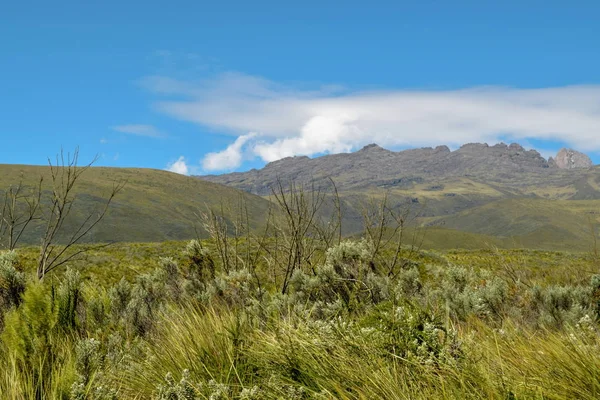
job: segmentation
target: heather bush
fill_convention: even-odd
[[[151,331],[157,319],[159,310],[164,304],[166,294],[165,283],[165,276],[164,271],[157,270],[153,273],[138,276],[135,283],[131,289],[131,296],[126,306],[124,313],[124,321],[128,330],[134,332],[138,335],[143,336]]]
[[[386,303],[367,316],[360,324],[360,333],[367,336],[372,343],[373,350],[377,349],[383,357],[387,356],[421,363],[430,364],[445,362],[454,362],[461,357],[461,349],[455,330],[445,327],[440,317],[432,313],[410,304],[396,305]]]
[[[418,267],[411,267],[402,270],[398,273],[396,282],[396,294],[404,298],[414,298],[421,295],[423,288],[423,284],[420,271]]]
[[[161,257],[159,260],[159,267],[156,273],[159,275],[157,279],[164,283],[165,287],[164,289],[167,299],[175,302],[181,301],[184,291],[184,286],[182,282],[180,270],[178,263],[172,257]]]
[[[75,364],[77,375],[77,379],[71,387],[70,398],[73,400],[117,400],[117,391],[102,385],[103,376],[102,369],[104,366],[106,356],[101,342],[92,338],[90,339],[83,339],[78,342],[75,347],[76,358]]]
[[[58,328],[68,331],[79,329],[85,310],[85,300],[83,295],[82,284],[80,273],[68,268],[57,290],[53,291],[55,299],[55,306],[57,310],[57,324]]]
[[[86,330],[89,332],[94,332],[101,331],[109,325],[110,317],[110,299],[104,291],[98,291],[87,297],[86,304]]]
[[[21,302],[21,296],[25,290],[26,284],[25,274],[20,269],[17,252],[13,251],[9,251],[0,253],[0,327],[1,325],[1,318],[3,313],[11,308],[18,307]]]
[[[189,371],[184,369],[181,380],[180,379],[177,383],[170,372],[165,377],[165,383],[158,385],[157,393],[154,400],[195,400],[199,398],[198,391],[189,381]]]
[[[345,312],[352,313],[357,312],[366,306],[378,303],[389,298],[389,279],[384,276],[378,276],[370,259],[370,252],[369,245],[365,240],[356,242],[346,240],[327,250],[325,264],[318,266],[311,272],[295,271],[290,281],[290,302],[301,307],[311,306],[321,318],[334,316]]]
[[[542,325],[559,327],[565,324],[573,326],[582,318],[586,315],[593,314],[593,308],[592,299],[593,291],[592,287],[585,286],[564,286],[552,285],[547,287],[534,286],[530,291],[532,306],[538,317],[538,322]]]
[[[191,240],[186,246],[184,253],[188,260],[187,271],[188,275],[188,279],[201,281],[205,281],[215,277],[216,271],[215,264],[208,250],[202,246],[201,242],[197,240]]]
[[[119,282],[119,283],[110,288],[108,294],[110,305],[111,316],[115,322],[118,322],[125,318],[125,314],[127,310],[127,307],[131,299],[132,295],[132,289],[130,283],[123,277]]]

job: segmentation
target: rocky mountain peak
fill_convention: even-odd
[[[486,143],[465,143],[467,144],[463,144],[460,148],[460,150],[467,151],[479,151],[485,149],[486,149],[490,146]]]
[[[586,155],[580,152],[576,151],[572,149],[562,148],[557,154],[553,161],[558,168],[565,169],[590,168],[589,167],[593,166],[591,159]]]
[[[371,151],[376,151],[385,150],[385,149],[378,145],[374,143],[372,143],[365,146],[361,149],[359,150],[360,152]]]
[[[388,188],[407,188],[419,182],[438,182],[451,179],[467,177],[486,182],[499,182],[503,184],[517,185],[533,176],[551,178],[569,172],[559,170],[592,167],[592,161],[584,154],[568,149],[562,149],[556,157],[547,160],[534,150],[528,150],[516,143],[504,144],[468,143],[453,151],[446,146],[431,147],[391,151],[374,144],[370,144],[353,153],[331,154],[313,158],[302,157],[290,157],[269,163],[262,169],[248,172],[206,177],[204,179],[219,183],[225,183],[261,195],[269,195],[271,186],[279,180],[298,180],[306,183],[313,182],[328,184],[330,178],[335,179],[336,184],[345,189],[356,190],[375,187]]]
[[[265,167],[265,168],[272,169],[276,168],[289,167],[297,165],[298,163],[311,159],[307,156],[290,156],[292,157],[287,157],[271,162],[268,163]]]
[[[518,151],[523,151],[525,150],[520,144],[516,143],[512,143],[507,147],[511,150]]]

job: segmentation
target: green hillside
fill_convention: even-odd
[[[200,236],[206,236],[196,215],[208,208],[218,208],[223,204],[235,206],[243,199],[247,207],[251,226],[259,226],[269,205],[268,201],[257,196],[232,188],[160,170],[132,168],[114,168],[92,167],[83,173],[76,184],[76,199],[72,213],[73,217],[67,221],[64,231],[68,232],[70,228],[78,225],[83,218],[101,207],[116,182],[126,182],[125,186],[115,198],[105,218],[88,236],[87,241],[103,242],[124,241],[132,242],[147,241],[181,240],[196,237],[196,230]],[[49,168],[44,166],[0,165],[0,195],[10,186],[16,184],[22,179],[25,185],[34,186],[43,175],[44,179],[43,189],[47,194],[50,187],[50,175]],[[23,243],[38,243],[40,225],[30,228],[24,238]]]
[[[596,230],[597,220],[597,212],[600,208],[600,200],[547,200],[536,198],[510,198],[490,202],[490,203],[450,215],[428,219],[427,225],[448,229],[493,237],[504,243],[512,243],[512,247],[590,251],[594,244],[592,230]]]

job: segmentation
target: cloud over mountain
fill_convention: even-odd
[[[526,141],[531,140],[559,141],[585,151],[600,151],[600,86],[575,86],[528,89],[500,87],[482,87],[454,90],[392,90],[354,91],[332,86],[310,90],[237,73],[227,73],[210,80],[198,82],[185,82],[162,77],[150,77],[143,82],[146,87],[157,93],[176,98],[158,102],[155,106],[160,111],[181,120],[193,122],[227,134],[237,136],[225,150],[207,155],[203,162],[205,170],[230,170],[236,168],[246,159],[259,157],[265,161],[273,161],[287,156],[347,152],[372,142],[388,147],[410,147],[431,146],[445,143],[454,146],[470,142]]]

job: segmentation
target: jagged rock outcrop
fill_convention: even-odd
[[[591,166],[591,162],[586,155],[570,150],[559,153],[556,159],[545,160],[536,150],[527,150],[517,143],[508,144],[500,143],[491,146],[485,143],[468,143],[453,151],[446,146],[411,149],[400,151],[391,151],[374,144],[370,144],[355,152],[327,155],[315,158],[301,157],[290,157],[267,164],[263,169],[245,172],[201,177],[206,180],[229,185],[260,195],[270,194],[270,188],[280,180],[284,182],[292,180],[319,185],[327,186],[331,177],[342,189],[359,190],[369,187],[390,188],[407,188],[431,182],[434,186],[446,179],[454,177],[466,177],[484,182],[500,182],[516,186],[525,184],[524,176],[528,175],[534,180],[544,176],[561,173],[561,167],[578,168]]]
[[[558,168],[565,169],[590,168],[593,164],[588,156],[580,152],[576,151],[572,149],[562,148],[557,154],[554,160]]]

